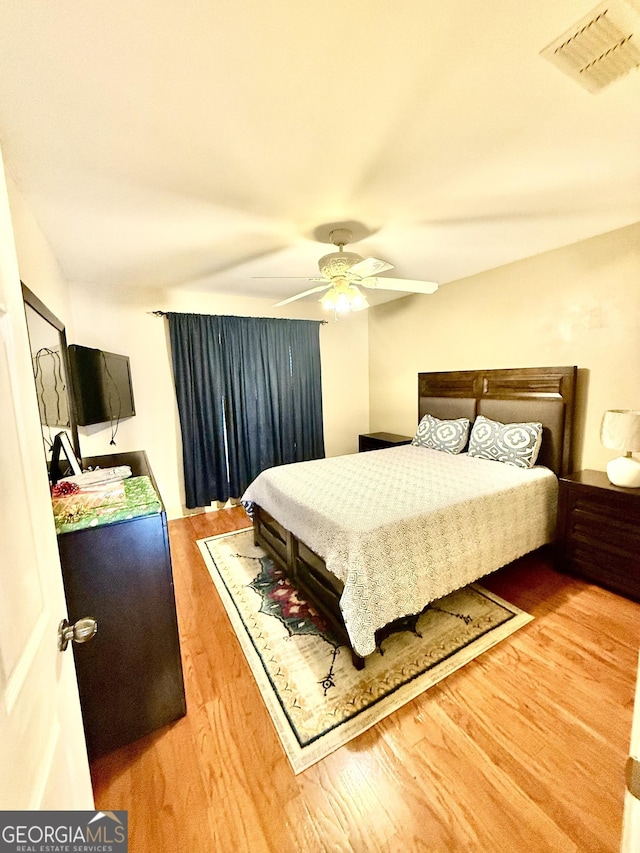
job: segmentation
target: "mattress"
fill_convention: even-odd
[[[364,657],[375,650],[375,631],[399,617],[418,613],[429,603],[553,540],[557,500],[557,478],[549,469],[539,466],[525,470],[497,462],[409,445],[369,452],[280,466],[261,472],[242,497],[244,505],[258,504],[324,560],[328,570],[345,583],[340,604],[347,632],[355,651]]]

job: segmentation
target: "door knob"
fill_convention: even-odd
[[[89,641],[96,634],[98,627],[97,621],[91,617],[86,617],[78,620],[71,626],[67,619],[63,619],[58,628],[58,646],[60,651],[66,650],[68,644],[72,641],[78,643],[83,643]]]

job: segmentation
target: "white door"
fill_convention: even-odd
[[[66,611],[39,419],[39,415],[3,168],[0,157],[0,809],[93,809],[93,799],[71,648],[62,654],[57,647],[57,628]]]

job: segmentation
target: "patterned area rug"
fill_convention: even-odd
[[[384,639],[379,650],[367,658],[365,669],[359,672],[352,665],[349,650],[336,641],[324,620],[297,592],[273,561],[254,545],[251,528],[197,542],[254,675],[295,774],[339,748],[412,699],[505,638],[531,620],[531,616],[476,585],[471,585],[433,603],[424,613]]]

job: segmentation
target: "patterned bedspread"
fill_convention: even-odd
[[[553,539],[557,497],[557,479],[551,471],[542,467],[524,470],[497,462],[446,453],[412,445],[282,466],[263,471],[244,493],[243,503],[257,503],[324,560],[328,569],[345,583],[340,605],[353,648],[363,657],[375,651],[375,630],[400,617],[419,612],[429,603],[479,578]]]

